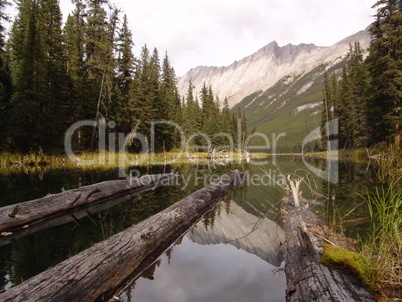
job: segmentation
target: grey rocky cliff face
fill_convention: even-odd
[[[352,35],[329,47],[320,47],[313,44],[304,44],[294,45],[290,44],[280,47],[275,41],[270,43],[253,54],[231,64],[225,67],[213,67],[199,66],[194,68],[189,71],[182,77],[178,79],[178,87],[180,95],[185,97],[188,89],[190,79],[195,87],[195,92],[199,92],[203,84],[211,85],[214,93],[222,102],[225,97],[228,97],[230,107],[234,106],[246,96],[257,91],[268,89],[285,76],[301,74],[309,71],[320,64],[327,63],[333,64],[346,55],[349,49],[349,45],[359,41],[363,49],[369,48],[370,38],[369,30],[365,30]]]

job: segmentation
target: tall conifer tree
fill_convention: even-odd
[[[67,105],[67,81],[66,60],[64,48],[64,42],[62,32],[62,17],[58,1],[56,0],[40,0],[38,3],[39,8],[38,29],[40,31],[43,48],[46,83],[45,98],[43,102],[45,106],[44,110],[46,115],[53,117],[46,120],[47,124],[45,128],[48,144],[52,146],[61,146],[63,135],[66,129],[66,125],[64,121]]]
[[[173,122],[177,124],[181,124],[181,113],[180,98],[177,89],[176,79],[175,72],[173,68],[170,63],[168,56],[166,51],[162,66],[162,71],[160,91],[160,105],[159,110],[161,119],[164,120]],[[163,140],[164,142],[163,146],[166,150],[170,150],[178,145],[180,137],[179,132],[178,134],[177,129],[167,125],[162,125],[161,133],[164,138]]]
[[[84,88],[87,81],[87,69],[84,61],[85,57],[85,29],[86,25],[85,16],[86,15],[84,2],[81,0],[75,0],[75,10],[68,17],[63,31],[65,43],[66,69],[67,75],[67,93],[66,124],[68,126],[84,118],[84,111],[83,107],[88,97],[87,89]],[[82,141],[81,128],[76,133],[73,141],[75,148],[82,148]]]
[[[401,0],[380,0],[373,6],[377,8],[376,19],[370,28],[372,39],[369,51],[370,51],[367,61],[371,77],[370,104],[370,119],[373,123],[374,130],[372,135],[373,141],[384,140],[388,137],[393,137],[396,144],[399,145],[400,141],[402,117],[402,84],[401,80],[402,76],[402,4]]]
[[[47,104],[45,104],[47,83],[46,84],[45,56],[38,26],[38,8],[36,3],[33,3],[22,48],[21,47],[22,54],[17,54],[21,59],[16,63],[14,77],[15,92],[12,98],[12,116],[13,128],[12,135],[14,145],[22,151],[28,151],[46,146],[46,132],[47,120],[53,118],[47,111]]]
[[[22,48],[24,44],[25,34],[31,14],[32,8],[35,1],[33,0],[20,0],[16,1],[18,12],[18,14],[13,23],[11,31],[10,42],[12,70],[16,70],[13,65],[18,63],[22,58],[23,54]]]
[[[115,81],[111,111],[111,117],[117,124],[116,130],[127,133],[131,131],[132,125],[134,122],[132,116],[132,98],[130,98],[130,89],[133,82],[135,60],[132,50],[134,45],[131,32],[128,26],[127,16],[125,15],[123,19],[123,23],[118,35],[117,44],[117,61]]]
[[[151,67],[150,61],[151,59],[149,50],[147,45],[143,45],[140,56],[137,62],[132,88],[130,92],[130,97],[132,98],[133,110],[134,124],[133,126],[138,124],[138,131],[142,134],[147,137],[147,141],[149,142],[150,124],[153,118],[153,103],[155,95],[154,96],[153,90],[150,83]]]
[[[186,137],[188,138],[192,135],[200,131],[202,126],[199,121],[200,121],[200,109],[198,103],[194,98],[194,87],[191,79],[187,91],[186,102],[183,107],[183,127]]]
[[[6,136],[7,132],[9,116],[9,104],[12,91],[11,76],[11,72],[7,61],[5,49],[5,22],[9,21],[8,17],[5,13],[5,9],[10,4],[6,1],[2,0],[0,2],[0,148],[5,146],[7,140]]]

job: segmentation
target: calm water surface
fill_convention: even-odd
[[[363,205],[348,213],[362,202],[354,192],[362,191],[368,182],[366,167],[347,163],[340,163],[340,181],[338,185],[331,185],[310,174],[307,178],[304,163],[298,158],[277,158],[277,165],[267,164],[265,168],[272,178],[265,177],[259,166],[245,164],[240,167],[249,174],[248,184],[234,192],[188,231],[149,268],[138,278],[116,294],[124,301],[284,301],[286,285],[284,271],[284,257],[281,243],[284,239],[279,211],[282,189],[276,185],[273,180],[280,181],[281,175],[294,172],[305,177],[318,193],[330,196],[329,200],[321,199],[306,186],[302,188],[304,197],[320,201],[313,210],[325,216],[328,223],[350,236],[364,236],[367,225],[356,219],[367,217],[367,210]],[[141,174],[169,172],[173,170],[183,174],[175,186],[161,187],[134,197],[109,202],[90,209],[91,216],[40,230],[11,241],[0,236],[0,293],[36,275],[54,265],[127,228],[160,211],[204,185],[203,181],[209,182],[211,175],[219,175],[238,166],[230,164],[222,165],[216,163],[209,166],[192,164],[163,167],[136,168]],[[117,170],[100,171],[72,170],[62,170],[0,172],[0,207],[58,192],[106,180],[118,179]],[[316,167],[325,167],[325,163],[319,160],[311,160]]]

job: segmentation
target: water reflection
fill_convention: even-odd
[[[46,170],[46,174],[42,171],[33,171],[30,173],[24,173],[0,174],[0,207],[34,199],[43,197],[50,194],[60,193],[63,189],[68,190],[104,181],[118,179],[118,169],[102,170],[60,169],[54,169],[52,170]],[[135,167],[140,175],[151,174],[164,173],[164,166],[154,166],[152,167]],[[166,169],[168,174],[172,169],[169,165]]]
[[[225,209],[222,209],[223,205],[221,204],[200,223],[196,224],[186,235],[191,241],[202,245],[229,244],[237,248],[260,257],[263,260],[279,268],[284,259],[283,250],[281,244],[285,239],[285,235],[283,229],[276,223],[263,216],[261,217],[255,216],[247,212],[241,207],[233,201],[226,202]],[[208,219],[209,223],[205,223]]]
[[[173,301],[178,302],[187,301],[284,301],[285,291],[285,277],[283,273],[277,275],[272,272],[274,268],[258,257],[229,245],[220,244],[215,246],[208,245],[202,246],[194,243],[185,236],[180,247],[175,247],[171,256],[170,265],[166,255],[163,256],[157,266],[155,271],[152,275],[153,280],[141,278],[129,287],[120,297],[122,301],[147,301],[160,302]]]
[[[373,168],[366,164],[358,164],[348,161],[339,161],[339,183],[335,185],[323,182],[323,193],[329,197],[326,203],[326,210],[325,215],[326,221],[331,228],[336,232],[343,233],[347,236],[353,238],[360,238],[364,239],[370,232],[370,222],[368,210],[365,200],[362,198],[368,191],[375,186],[373,179],[375,180]]]
[[[283,230],[275,223],[264,217],[257,217],[248,213],[233,201],[228,200],[219,204],[217,208],[191,228],[187,234],[182,238],[147,270],[142,274],[140,278],[126,288],[119,296],[124,301],[272,301],[283,301],[285,297],[285,277],[283,273],[278,273],[277,267],[283,265],[283,254],[281,250],[281,242],[284,238]]]
[[[273,183],[250,183],[233,193],[228,201],[206,216],[182,239],[182,243],[167,251],[146,275],[147,279],[139,278],[123,296],[126,300],[167,301],[168,295],[178,301],[198,300],[203,301],[225,300],[242,301],[284,301],[285,283],[283,273],[278,277],[271,272],[282,264],[283,256],[280,244],[283,239],[279,209],[283,191]],[[205,165],[184,164],[172,166],[137,167],[141,174],[169,172],[173,171],[181,173],[188,182],[185,186],[181,183],[173,187],[162,187],[108,207],[100,209],[91,216],[87,216],[31,234],[0,247],[0,292],[27,279],[68,258],[164,209],[204,185],[203,180],[195,181],[200,176],[214,174],[219,175],[238,166],[231,165],[223,166],[217,164]],[[330,185],[308,173],[301,159],[296,157],[278,157],[276,165],[272,164],[265,165],[265,169],[275,177],[296,172],[310,180],[317,194],[304,184],[301,189],[305,198],[319,200],[319,205],[314,207],[314,211],[324,215],[329,223],[338,231],[356,237],[365,234],[367,225],[361,223],[367,216],[367,209],[356,192],[364,193],[368,183],[366,166],[339,162],[339,185]],[[6,176],[0,174],[0,207],[44,196],[49,193],[59,193],[62,187],[69,189],[98,182],[117,178],[118,170],[100,171],[68,170],[47,170],[41,175],[20,173]],[[264,175],[259,166],[250,165],[241,167],[251,175]],[[311,164],[324,169],[325,161],[311,158]],[[319,194],[330,196],[328,200],[321,198]],[[154,289],[146,291],[146,286]],[[166,296],[161,295],[165,290]]]
[[[25,234],[14,234],[20,238],[12,240],[3,239],[0,245],[0,292],[6,290],[11,286],[18,285],[23,281],[40,273],[48,268],[137,223],[161,211],[177,201],[193,192],[203,185],[202,181],[198,183],[191,181],[185,187],[177,186],[159,187],[153,191],[144,193],[129,199],[116,202],[116,200],[110,201],[112,207],[106,204],[99,204],[99,212],[91,211],[89,216],[83,212],[74,219],[57,220],[54,226],[45,229],[27,230]],[[0,176],[0,207],[44,196],[50,193],[60,192],[60,188],[69,189],[102,181],[116,179],[118,175],[118,171],[114,169],[109,171],[61,170],[51,170],[46,174],[39,178],[34,175],[18,174],[11,177]],[[174,167],[157,166],[153,167],[135,167],[141,174],[169,172],[174,171],[187,175],[195,175],[196,165],[178,165]],[[222,174],[234,167],[230,166],[217,166],[213,173]],[[210,169],[200,170],[197,174],[210,173]]]

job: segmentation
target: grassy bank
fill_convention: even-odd
[[[310,152],[304,155],[308,157],[313,157],[325,159],[331,159],[335,160],[339,159],[344,160],[350,160],[358,163],[360,162],[364,162],[368,160],[370,155],[370,150],[362,149],[356,149],[352,150],[343,150],[333,151],[325,152],[327,151],[317,152]],[[371,150],[372,153],[375,150]]]
[[[25,171],[43,169],[71,168],[90,169],[108,169],[135,166],[163,165],[206,162],[212,159],[217,162],[234,161],[241,161],[246,158],[245,154],[235,153],[217,153],[212,156],[206,152],[194,152],[190,153],[182,152],[144,153],[139,154],[131,153],[90,152],[80,153],[70,157],[66,155],[51,155],[39,153],[22,154],[16,153],[4,152],[0,154],[0,173],[5,174],[11,172]],[[253,159],[264,158],[268,155],[264,153],[254,153],[250,155]]]
[[[374,265],[374,269],[376,273],[375,291],[380,295],[384,295],[393,298],[401,298],[402,288],[402,180],[402,148],[391,147],[387,150],[376,155],[375,162],[376,179],[374,181],[379,184],[371,190],[368,189],[366,195],[362,197],[366,200],[371,219],[372,230],[368,239],[361,244],[361,253],[365,256],[369,258]]]

